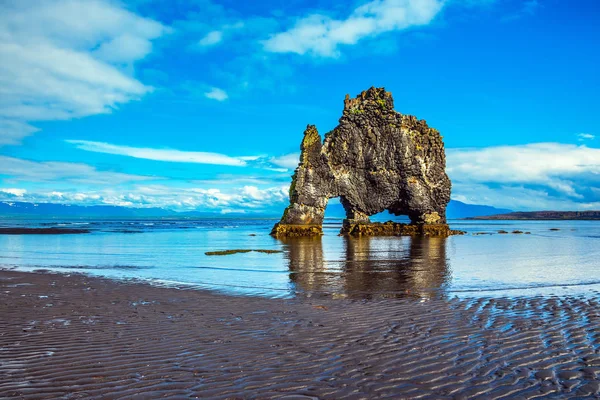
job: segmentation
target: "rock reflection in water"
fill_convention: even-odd
[[[337,297],[367,298],[382,297],[420,297],[427,298],[443,295],[443,290],[450,278],[446,250],[446,238],[413,237],[394,237],[386,238],[376,237],[344,238],[342,254],[326,254],[323,248],[322,237],[315,238],[290,238],[281,240],[287,249],[291,283],[296,285],[296,290],[310,294],[327,293]]]

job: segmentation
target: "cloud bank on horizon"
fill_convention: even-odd
[[[236,8],[211,0],[184,1],[142,0],[127,2],[112,0],[6,0],[0,7],[0,201],[56,202],[74,204],[101,204],[193,210],[262,212],[279,208],[286,203],[291,174],[298,162],[297,146],[306,122],[328,129],[335,124],[344,93],[384,85],[395,94],[397,110],[425,118],[445,136],[449,174],[453,182],[453,199],[514,209],[600,209],[600,155],[594,111],[600,107],[598,98],[600,55],[589,50],[600,43],[583,32],[600,33],[591,16],[600,8],[594,1],[585,0],[579,11],[552,2],[513,0],[385,0],[357,1],[351,8],[326,1],[284,5],[273,0]],[[544,61],[562,42],[552,41],[554,35],[578,35],[561,50],[569,61]],[[553,18],[575,12],[562,29],[555,26]],[[518,29],[534,24],[537,31],[524,36]]]

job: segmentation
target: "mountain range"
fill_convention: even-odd
[[[547,211],[525,212],[516,212],[496,215],[486,216],[481,215],[476,217],[471,217],[468,219],[487,220],[600,220],[600,211],[594,211],[591,210],[587,211]]]
[[[258,213],[224,213],[208,211],[194,211],[182,212],[161,208],[139,208],[105,205],[86,206],[50,203],[4,202],[0,202],[0,216],[72,217],[113,218],[187,217],[198,218],[277,218],[281,216],[282,209],[278,208]],[[491,206],[467,204],[453,199],[449,204],[447,210],[447,219],[456,219],[489,216],[499,214],[509,213],[513,210],[499,209]],[[326,218],[345,218],[345,212],[341,204],[335,203],[327,207]],[[372,220],[377,221],[402,218],[385,213],[373,216]]]

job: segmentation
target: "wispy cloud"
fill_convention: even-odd
[[[309,54],[322,57],[336,57],[340,54],[339,45],[352,45],[367,37],[374,37],[386,32],[399,31],[412,27],[426,25],[430,23],[443,7],[444,2],[440,0],[374,0],[354,9],[348,17],[339,20],[323,14],[315,14],[299,19],[293,27],[286,31],[272,35],[268,40],[264,41],[264,49],[270,52],[283,53]]]
[[[0,119],[0,146],[9,145],[16,145],[21,143],[22,139],[34,133],[39,130],[39,129],[32,126],[26,123],[21,121],[4,119]]]
[[[204,93],[205,97],[215,100],[220,101],[224,101],[228,99],[228,94],[223,90],[219,88],[213,87],[208,91]]]
[[[595,135],[587,133],[581,133],[577,135],[579,141],[593,140],[595,139]]]
[[[281,185],[290,183],[290,175],[287,169],[285,169],[285,173],[270,175],[244,175],[222,174],[216,175],[215,178],[195,180],[190,183],[215,187],[223,187],[245,185],[249,185],[265,187],[277,183]]]
[[[189,20],[178,21],[174,23],[184,31],[188,31],[194,36],[194,41],[189,47],[189,49],[199,51],[205,51],[216,47],[235,37],[242,38],[244,34],[245,22],[232,17],[235,13],[231,10],[221,8],[217,15],[207,16],[205,15],[199,16],[192,14],[188,15]],[[199,40],[196,39],[199,32],[203,34]],[[247,20],[252,21],[253,17]],[[231,14],[229,17],[225,14]],[[210,20],[210,23],[205,23]]]
[[[122,66],[130,66],[151,52],[153,40],[167,33],[169,29],[160,23],[134,14],[119,6],[119,3],[107,0],[59,0],[47,2],[32,0],[8,0],[0,3],[0,104],[0,137],[9,137],[0,141],[0,145],[16,144],[36,130],[26,122],[67,119],[110,112],[120,104],[138,99],[152,89],[121,70]]]
[[[221,165],[225,166],[248,167],[276,172],[286,172],[290,170],[294,170],[297,166],[299,161],[299,153],[294,153],[277,157],[273,157],[266,155],[238,156],[230,156],[225,154],[210,152],[186,151],[171,149],[162,149],[138,147],[119,145],[109,143],[83,140],[65,140],[65,142],[72,144],[79,149],[92,152],[125,156],[141,159],[168,162]]]
[[[519,19],[525,17],[534,15],[538,10],[542,6],[538,0],[525,0],[520,5],[520,9],[516,12],[507,16],[502,20],[507,21],[511,21]]]
[[[185,151],[166,149],[160,149],[146,148],[123,146],[101,142],[78,140],[66,140],[66,142],[73,144],[79,149],[92,152],[126,156],[135,158],[169,162],[207,164],[233,166],[247,166],[247,161],[242,157],[233,157],[218,153]]]
[[[53,182],[62,183],[67,182],[83,184],[100,185],[113,185],[128,182],[155,180],[160,178],[155,177],[125,174],[125,173],[109,171],[101,171],[92,166],[86,164],[65,162],[47,161],[42,162],[26,160],[12,157],[0,156],[0,175],[9,176],[4,181],[19,182],[17,181],[38,182]]]
[[[281,156],[275,157],[270,158],[270,162],[275,165],[286,169],[293,170],[298,166],[300,158],[300,153],[292,153]]]
[[[535,13],[540,6],[540,4],[538,0],[529,0],[524,2],[522,10],[524,14],[529,14],[531,15]]]
[[[218,30],[214,30],[206,34],[203,38],[198,41],[198,45],[205,47],[208,47],[213,46],[219,43],[223,40],[223,32],[222,32]]]
[[[538,202],[537,208],[553,205],[572,203],[588,203],[600,200],[589,188],[600,186],[600,149],[568,144],[550,143],[536,143],[527,145],[490,147],[478,149],[447,149],[448,172],[453,182],[453,194],[459,196],[470,196],[471,200],[496,205],[514,208],[510,203],[501,203],[507,200],[506,193],[530,191],[546,194],[529,198],[536,198],[540,201],[545,198],[545,202]],[[486,194],[496,193],[496,197],[483,198],[484,191],[479,190],[483,197],[477,199],[472,197],[479,192],[471,189],[475,187],[481,189],[481,185],[487,187]]]

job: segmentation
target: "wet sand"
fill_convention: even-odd
[[[600,310],[598,298],[519,298],[515,299],[435,300],[388,299],[375,301],[335,300],[324,298],[273,299],[228,296],[205,291],[155,287],[141,283],[123,283],[77,275],[0,271],[0,398],[40,399],[45,398],[115,398],[328,399],[429,398],[433,399],[560,398],[589,398],[598,396],[600,385]]]

